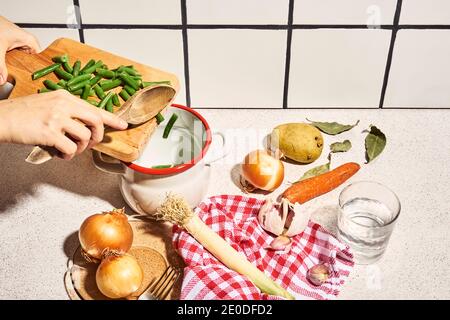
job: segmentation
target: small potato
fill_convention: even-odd
[[[271,144],[273,149],[278,149],[288,158],[301,163],[311,163],[320,157],[323,147],[323,138],[321,132],[315,127],[309,124],[303,123],[288,123],[277,126],[273,130],[271,136]]]

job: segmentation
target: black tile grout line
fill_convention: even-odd
[[[402,4],[402,0],[397,0],[397,4],[393,22],[393,26],[387,59],[385,69],[379,104],[379,108],[383,108],[384,104],[385,96],[389,79],[390,71],[392,63],[392,60],[395,43],[396,38],[397,34],[401,11]]]
[[[188,41],[187,24],[187,7],[186,0],[180,0],[181,10],[182,33],[183,49],[184,71],[185,85],[185,89],[186,103],[187,107],[191,107],[191,99],[190,84],[189,61]]]
[[[393,27],[393,25],[377,25],[357,24],[293,24],[292,27],[294,29],[300,29],[304,30],[315,29],[368,29],[370,30],[375,29],[384,29],[391,30]]]
[[[176,24],[96,24],[82,23],[82,30],[95,29],[161,29],[182,30],[185,26]],[[352,24],[345,25],[317,24],[293,24],[291,29],[301,29],[305,30],[320,29],[354,29],[369,30],[376,29],[391,30],[395,27],[392,25],[374,25]],[[287,30],[289,25],[229,25],[225,24],[211,25],[202,25],[186,24],[186,29],[234,29],[238,30],[242,29],[253,30]],[[402,30],[450,30],[450,25],[424,25],[406,24],[404,25],[398,25],[395,29]],[[67,24],[57,23],[30,23],[16,22],[17,25],[24,28],[44,28],[67,29],[72,29]]]
[[[78,31],[79,35],[79,39],[81,43],[85,43],[83,26],[82,21],[81,14],[81,10],[79,2],[79,0],[73,0],[74,10],[75,8],[75,13],[77,21]]]
[[[153,25],[144,25],[146,24],[139,25],[135,25],[119,24],[115,25],[107,24],[83,24],[83,29],[161,29],[178,30],[182,30],[184,26],[180,25],[167,25],[163,24]]]
[[[289,0],[288,15],[288,23],[286,48],[285,69],[284,79],[283,98],[282,105],[283,109],[289,108],[288,107],[289,85],[290,68],[291,60],[292,31],[293,16],[294,6],[294,0]]]
[[[214,29],[240,29],[253,30],[251,29],[258,30],[286,30],[288,29],[288,25],[283,24],[279,25],[275,24],[263,25],[264,24],[258,25],[253,25],[247,24],[249,25],[229,24],[187,24],[187,28],[190,29],[207,29],[205,30]]]

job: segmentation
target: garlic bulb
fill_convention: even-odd
[[[308,224],[311,214],[301,210],[303,209],[299,203],[295,203],[294,205],[289,205],[290,210],[286,221],[285,226],[287,230],[284,234],[285,236],[292,237],[303,232],[306,228]]]
[[[275,205],[272,200],[273,199],[268,198],[262,206],[259,211],[258,220],[263,229],[273,234],[277,235],[281,235],[284,231],[284,227],[287,216],[287,210],[281,210],[284,211],[280,214],[279,206]]]
[[[268,249],[276,251],[279,251],[288,252],[292,244],[292,240],[288,237],[281,235],[272,240],[272,241],[269,248],[266,249]]]
[[[313,285],[318,286],[319,286],[325,283],[330,277],[331,273],[329,267],[325,264],[318,264],[310,268],[307,272],[307,278]]]
[[[292,237],[303,232],[307,226],[310,216],[310,214],[301,211],[302,207],[298,203],[291,205],[288,200],[282,198],[281,209],[280,205],[274,204],[272,200],[268,198],[260,209],[258,216],[258,220],[262,227],[262,228],[271,233],[278,236],[283,235],[288,237]]]

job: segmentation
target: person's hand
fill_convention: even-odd
[[[101,141],[104,133],[104,124],[116,129],[124,129],[128,126],[125,121],[111,113],[95,107],[64,90],[55,91],[0,101],[0,142],[40,145],[55,147],[62,153],[64,159],[68,159]]]
[[[0,16],[0,85],[3,85],[7,80],[8,73],[5,61],[5,55],[7,51],[17,48],[19,48],[29,53],[35,53],[40,51],[40,47],[38,41],[33,35],[22,29],[6,19]]]

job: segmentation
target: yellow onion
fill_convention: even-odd
[[[267,191],[272,191],[280,186],[284,178],[284,168],[283,164],[280,160],[273,157],[264,150],[257,150],[249,153],[245,158],[241,166],[241,174],[247,183],[243,183],[243,186],[248,192],[255,188]]]
[[[103,259],[96,272],[96,281],[98,288],[102,294],[112,299],[124,298],[129,296],[138,290],[142,283],[143,279],[143,272],[141,267],[135,258],[128,254],[123,254],[123,255],[111,252],[108,252]]]
[[[124,213],[124,209],[115,209],[112,211],[95,214],[87,218],[82,224],[79,231],[79,239],[84,253],[90,258],[101,260],[104,251],[113,250],[119,253],[126,253],[131,247],[133,240],[133,231],[131,226],[128,221],[127,217]]]

